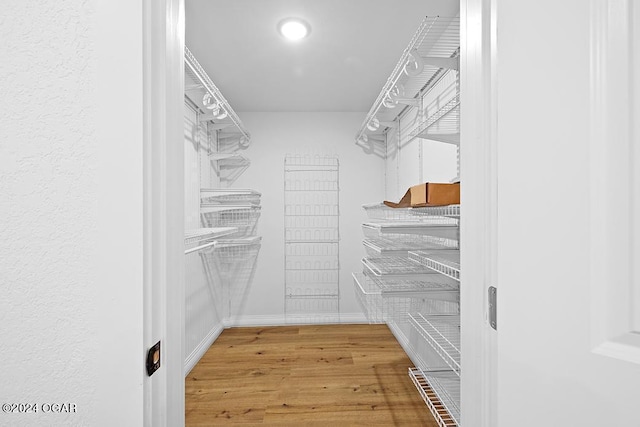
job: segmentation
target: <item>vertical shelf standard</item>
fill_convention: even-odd
[[[285,220],[285,322],[290,323],[326,323],[339,321],[339,207],[338,203],[339,181],[339,165],[338,158],[334,156],[286,156],[284,164]]]

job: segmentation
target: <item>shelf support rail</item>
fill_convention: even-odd
[[[389,97],[400,78],[405,72],[410,75],[411,71],[405,69],[410,62],[416,61],[420,61],[429,65],[441,68],[459,69],[459,57],[436,57],[430,56],[424,57],[417,55],[416,48],[423,44],[428,33],[433,29],[441,25],[441,20],[447,18],[438,16],[427,16],[423,21],[405,49],[394,69],[382,89],[367,115],[356,136],[357,143],[367,141],[366,135],[367,127],[375,118],[381,108]],[[420,102],[420,99],[406,98],[399,98],[395,97],[394,100],[400,104],[415,106],[416,102]]]
[[[249,141],[251,136],[242,123],[240,119],[220,91],[211,80],[206,72],[199,63],[189,49],[185,45],[185,52],[184,56],[186,65],[193,75],[211,95],[223,105],[224,110],[228,113],[228,117],[238,129],[241,134]]]

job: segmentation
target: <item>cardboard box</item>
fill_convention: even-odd
[[[452,204],[460,204],[460,183],[426,183],[410,187],[402,198],[399,203],[384,201],[384,205],[394,208],[418,207],[451,205]]]

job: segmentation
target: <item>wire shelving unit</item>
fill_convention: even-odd
[[[382,203],[376,203],[374,204],[366,204],[362,206],[366,213],[369,219],[373,220],[394,221],[414,221],[422,219],[422,217],[429,217],[438,216],[455,218],[459,218],[460,214],[460,205],[452,205],[433,207],[403,208],[392,208]]]
[[[363,240],[363,245],[368,255],[373,257],[386,256],[408,256],[410,251],[445,250],[454,250],[440,239],[413,238],[411,235],[401,235],[401,237],[392,239],[388,238],[372,238]]]
[[[405,49],[392,72],[372,106],[356,135],[357,144],[362,145],[368,143],[368,134],[374,136],[383,134],[384,130],[394,126],[394,121],[401,115],[404,110],[401,106],[415,106],[422,107],[422,98],[420,94],[425,92],[436,83],[446,70],[452,69],[459,70],[459,36],[460,26],[458,17],[426,16]]]
[[[410,322],[418,332],[427,342],[440,356],[451,369],[459,376],[460,374],[460,319],[459,315],[424,315],[420,313],[408,313]]]
[[[458,281],[460,280],[460,255],[459,251],[438,252],[418,251],[409,252],[409,259],[413,260],[422,264],[435,271]]]
[[[185,230],[185,246],[190,246],[197,245],[185,250],[185,254],[187,254],[204,249],[213,245],[213,240],[221,237],[228,236],[238,231],[237,227],[217,227],[213,228],[204,228]]]
[[[438,423],[439,427],[459,427],[460,413],[460,384],[459,379],[452,371],[434,371],[424,370],[417,368],[409,368],[409,376]]]
[[[448,240],[453,245],[457,248],[459,237],[459,228],[457,223],[452,223],[451,218],[437,217],[429,217],[430,222],[387,222],[375,223],[371,222],[362,224],[363,232],[366,237],[386,237],[391,234],[410,234],[437,237]]]
[[[316,155],[286,155],[284,163],[284,197],[285,283],[284,290],[285,322],[290,323],[323,323],[339,321],[340,282],[339,277],[340,266],[339,259],[339,161],[336,156]]]
[[[426,275],[436,275],[434,271],[421,264],[404,257],[366,257],[362,259],[362,263],[365,268],[365,273],[371,276],[380,278],[421,279]]]
[[[228,237],[238,238],[251,236],[255,234],[257,229],[258,220],[260,216],[261,208],[259,205],[248,204],[244,205],[235,205],[201,204],[201,221],[205,227],[213,227],[228,226],[237,228],[237,231]]]
[[[250,189],[217,189],[203,188],[200,190],[201,198],[201,203],[207,205],[213,205],[217,204],[222,205],[234,205],[243,204],[260,205],[261,197],[261,193]]]
[[[213,98],[214,102],[218,102],[221,109],[227,113],[227,117],[224,119],[216,120],[214,117],[213,120],[224,125],[218,127],[222,129],[228,125],[233,125],[237,130],[241,138],[239,144],[248,146],[251,136],[242,123],[238,116],[220,91],[210,78],[204,69],[190,50],[185,46],[184,60],[185,58],[185,69],[187,76],[193,80],[194,87],[187,88],[187,91],[197,89],[201,91],[203,96],[206,92]]]

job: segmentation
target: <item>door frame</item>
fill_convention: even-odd
[[[464,267],[461,272],[461,356],[462,360],[461,393],[462,423],[467,426],[497,427],[497,332],[488,325],[488,290],[491,285],[499,289],[497,278],[497,206],[498,188],[497,165],[497,31],[496,14],[497,0],[461,0],[461,142],[460,146],[461,202],[461,263]]]
[[[184,426],[184,304],[174,303],[184,300],[184,168],[182,138],[182,111],[184,76],[184,0],[143,0],[144,166],[144,305],[143,316],[144,332],[143,355],[158,340],[162,340],[162,368],[152,377],[144,377],[144,421],[147,426]],[[462,272],[461,301],[461,341],[463,362],[461,399],[463,422],[468,426],[497,426],[497,405],[496,380],[497,334],[487,323],[487,290],[490,285],[498,288],[496,251],[497,221],[496,201],[498,194],[496,136],[497,115],[496,100],[496,69],[497,61],[496,38],[496,0],[461,0],[461,140],[462,220],[461,262],[466,266]]]
[[[149,348],[161,340],[161,368],[150,377],[144,372],[143,392],[144,396],[144,426],[166,426],[177,427],[184,426],[184,322],[184,160],[183,143],[184,55],[184,0],[143,0],[143,47],[143,116],[144,194],[143,233],[144,237],[143,338],[141,361],[145,358]]]

